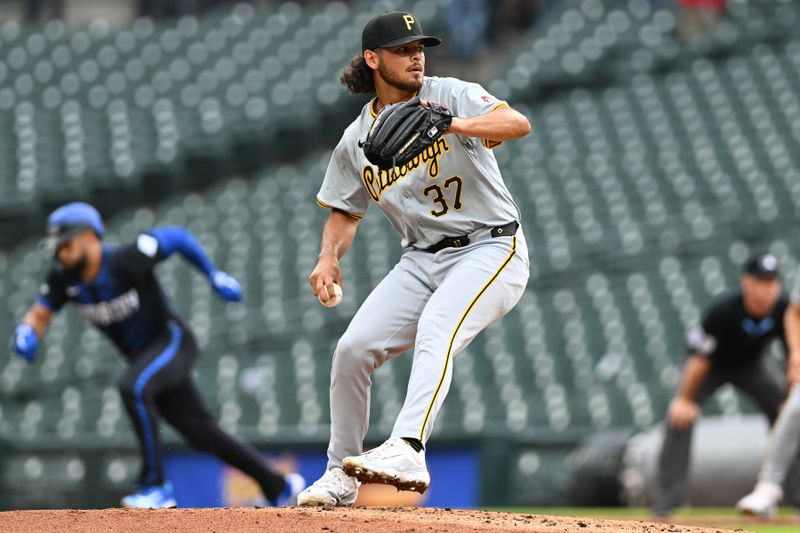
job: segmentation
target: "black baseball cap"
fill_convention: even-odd
[[[440,38],[424,34],[418,21],[409,13],[397,11],[383,13],[374,17],[364,26],[362,33],[362,51],[393,47],[413,42],[422,41],[425,46],[436,46],[442,43]]]
[[[779,263],[777,259],[774,255],[767,253],[760,253],[751,256],[745,263],[743,269],[743,273],[764,280],[771,280],[780,277],[779,267]]]

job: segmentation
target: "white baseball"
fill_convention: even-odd
[[[323,292],[319,292],[318,298],[321,304],[326,307],[334,307],[338,305],[342,300],[343,292],[341,288],[337,283],[333,283],[333,296],[331,296],[326,286],[323,289],[328,298],[327,300],[322,300]]]

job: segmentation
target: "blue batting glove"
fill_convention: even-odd
[[[222,298],[228,301],[238,302],[242,300],[243,294],[241,286],[237,280],[228,274],[222,271],[216,271],[211,277],[211,284],[213,287]]]
[[[16,327],[12,339],[11,346],[14,352],[25,359],[30,363],[35,359],[38,342],[38,337],[33,327],[25,323],[19,323]]]

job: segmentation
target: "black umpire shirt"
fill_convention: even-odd
[[[702,325],[695,328],[689,334],[687,346],[689,353],[707,357],[711,360],[713,368],[720,370],[739,368],[761,357],[774,339],[779,338],[786,350],[786,343],[784,331],[784,315],[789,303],[787,296],[782,294],[771,312],[760,320],[751,316],[745,310],[742,291],[738,291],[723,297],[707,310],[702,321]]]

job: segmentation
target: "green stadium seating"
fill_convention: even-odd
[[[340,1],[308,9],[295,2],[283,2],[267,11],[242,3],[229,10],[219,10],[201,19],[189,15],[172,22],[157,22],[140,17],[128,28],[112,32],[103,21],[95,21],[83,30],[67,32],[59,20],[40,27],[20,27],[15,21],[3,24],[0,39],[0,132],[7,141],[0,150],[0,189],[4,204],[17,207],[0,218],[14,222],[74,198],[91,199],[105,212],[114,212],[133,201],[158,199],[177,189],[197,188],[236,172],[250,172],[265,162],[308,152],[338,133],[322,126],[330,120],[340,123],[361,105],[356,99],[346,99],[335,74],[358,49],[359,29],[372,14],[391,8],[391,3],[364,1],[352,8]],[[403,2],[420,11],[422,21],[435,19],[443,2]],[[25,224],[7,226],[18,231],[2,231],[2,245],[24,234]]]
[[[752,250],[771,250],[789,275],[800,261],[796,230],[800,209],[800,39],[789,31],[800,16],[796,3],[782,2],[774,14],[761,5],[735,6],[731,18],[709,40],[686,49],[675,40],[673,15],[634,1],[568,3],[554,9],[548,29],[533,34],[491,89],[532,118],[534,134],[495,150],[506,180],[520,206],[534,270],[529,289],[515,310],[480,336],[456,361],[451,392],[437,423],[436,434],[465,438],[495,432],[523,436],[534,430],[558,434],[653,425],[662,417],[680,372],[685,334],[713,298],[738,284],[738,267]],[[313,14],[289,3],[272,14],[241,7],[207,20],[183,19],[165,28],[143,19],[117,34],[98,26],[70,35],[56,23],[37,32],[5,25],[0,30],[5,55],[0,68],[0,127],[14,141],[0,148],[0,187],[13,198],[56,200],[101,186],[131,205],[109,221],[109,241],[128,241],[152,225],[184,224],[194,232],[218,264],[243,282],[247,297],[241,306],[222,303],[193,269],[175,258],[158,267],[160,278],[195,331],[203,353],[195,370],[204,395],[225,428],[258,442],[281,437],[327,439],[329,367],[333,347],[359,304],[389,269],[401,251],[392,230],[373,206],[361,224],[353,250],[343,259],[345,301],[335,309],[323,309],[309,293],[307,278],[317,259],[319,232],[327,213],[313,204],[331,152],[315,150],[302,159],[272,163],[250,179],[230,178],[201,191],[169,196],[157,204],[139,201],[133,181],[147,175],[210,182],[211,176],[184,175],[186,159],[202,155],[217,172],[230,171],[233,152],[259,162],[254,132],[279,132],[297,108],[309,109],[292,134],[314,137],[343,101],[332,75],[347,57],[368,9],[338,5]],[[34,366],[13,358],[0,363],[0,431],[19,440],[88,438],[110,443],[133,438],[113,383],[122,369],[109,344],[72,313],[60,313]],[[9,332],[29,304],[49,263],[32,240],[0,254],[0,331]],[[402,404],[412,357],[406,355],[375,372],[371,423],[376,436],[388,433]],[[556,479],[563,466],[521,450],[514,457],[518,485],[533,494],[539,481]],[[103,466],[108,487],[123,487],[133,474],[127,457],[108,456]],[[747,401],[726,389],[705,412],[732,414],[752,409]],[[8,470],[31,480],[37,471],[35,457],[23,457]],[[408,8],[428,10],[434,22],[441,3],[416,2]],[[40,169],[66,169],[67,186]],[[10,72],[28,69],[30,80],[11,83]]]

